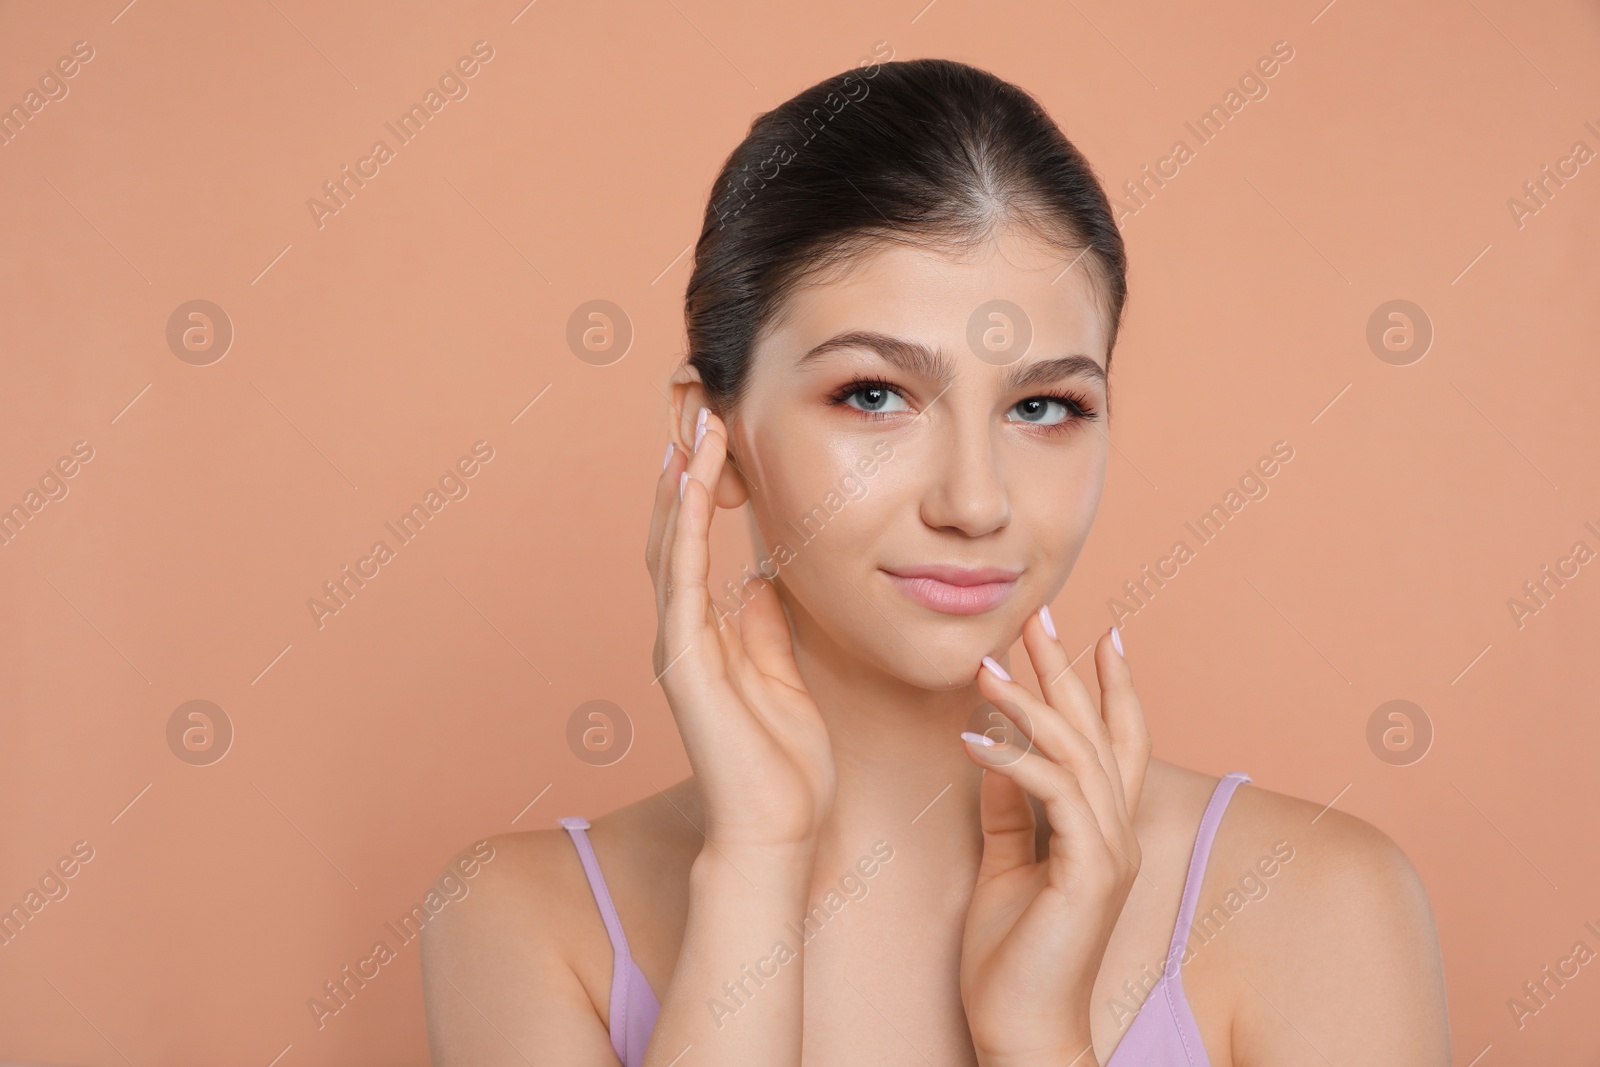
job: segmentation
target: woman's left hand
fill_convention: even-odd
[[[963,741],[971,758],[986,770],[981,786],[982,858],[964,929],[959,985],[974,1047],[983,1067],[1098,1067],[1090,1034],[1091,995],[1107,944],[1140,868],[1141,854],[1133,826],[1152,745],[1128,665],[1107,632],[1096,645],[1096,661],[1101,690],[1100,709],[1070,666],[1068,654],[1036,613],[1024,626],[1023,639],[1045,701],[985,666],[978,669],[980,694],[1019,726],[1018,742],[987,746]],[[1042,801],[1051,829],[1047,858],[1036,859],[1034,814],[1028,795]]]

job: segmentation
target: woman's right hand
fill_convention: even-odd
[[[646,557],[656,591],[658,629],[653,656],[654,671],[671,706],[703,799],[707,842],[720,849],[813,851],[822,822],[833,802],[836,775],[825,725],[799,673],[793,653],[788,623],[771,582],[761,578],[747,586],[746,602],[736,615],[714,611],[708,587],[710,525],[716,509],[714,495],[728,453],[725,426],[716,415],[702,411],[706,429],[686,462],[681,447],[674,447],[659,480]]]

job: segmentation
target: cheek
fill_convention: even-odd
[[[1103,494],[1105,483],[1105,465],[1103,452],[1096,461],[1091,462],[1083,472],[1072,483],[1076,491],[1072,496],[1072,509],[1074,514],[1080,517],[1085,526],[1092,522],[1098,510]]]
[[[1081,459],[1064,466],[1058,462],[1038,473],[1039,480],[1058,488],[1052,493],[1013,497],[1013,507],[1028,510],[1015,512],[1015,519],[1024,521],[1037,548],[1054,563],[1060,563],[1064,573],[1070,569],[1087,537],[1097,515],[1105,484],[1105,465],[1103,455],[1088,452]]]
[[[860,470],[863,456],[873,459],[869,444],[857,440],[797,439],[795,432],[779,428],[751,435],[751,454],[757,458],[759,490],[750,497],[756,520],[770,553],[781,540],[797,557],[785,569],[793,580],[810,571],[814,582],[822,571],[832,571],[840,558],[859,558],[889,520],[891,490],[880,463],[869,476]]]
[[[835,482],[832,459],[807,442],[796,441],[778,427],[770,431],[753,434],[751,450],[756,461],[759,490],[751,496],[764,530],[796,519],[811,509]]]

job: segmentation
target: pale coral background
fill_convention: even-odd
[[[1600,1064],[1600,963],[1591,963],[1519,1031],[1506,1001],[1599,925],[1600,563],[1590,562],[1519,630],[1506,602],[1580,540],[1600,551],[1599,364],[1600,162],[1592,162],[1519,228],[1506,201],[1600,127],[1600,14],[1593,3],[1112,3],[751,5],[703,0],[618,4],[99,1],[0,8],[0,106],[16,102],[80,39],[95,55],[1,153],[0,506],[11,507],[80,439],[95,455],[1,553],[0,906],[11,907],[80,839],[95,856],[0,954],[0,1059],[53,1064],[424,1064],[427,1055],[414,942],[319,1032],[305,1003],[425,894],[447,856],[473,839],[628,803],[688,773],[670,716],[650,678],[653,600],[640,557],[670,411],[661,390],[682,349],[682,288],[713,175],[755,114],[872,53],[960,58],[1038,94],[1114,191],[1158,159],[1280,39],[1295,58],[1127,224],[1133,294],[1114,372],[1113,452],[1102,516],[1054,615],[1080,648],[1112,622],[1107,603],[1281,439],[1295,457],[1125,628],[1160,756],[1355,812],[1400,842],[1429,886],[1448,972],[1456,1064]],[[481,39],[495,54],[422,133],[319,230],[305,203]],[[495,457],[338,615],[315,627],[306,603],[480,439]],[[637,732],[630,753],[609,768],[585,765],[566,744],[568,715],[594,698],[622,706]],[[1367,318],[1391,298],[1420,304],[1436,332],[1425,359],[1393,367],[1367,348]],[[167,348],[167,318],[193,298],[220,304],[236,331],[224,359],[194,367]],[[236,731],[225,759],[193,767],[167,748],[167,719],[194,698],[219,704]],[[593,298],[624,308],[635,334],[621,361],[596,367],[568,349],[567,318]],[[1435,734],[1423,760],[1394,767],[1367,746],[1368,718],[1392,698],[1419,704]],[[722,522],[716,552],[730,572],[748,551],[742,522]]]

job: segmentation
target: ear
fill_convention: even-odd
[[[672,440],[685,455],[692,455],[697,417],[700,407],[709,405],[720,420],[724,415],[712,405],[697,369],[685,360],[674,372],[669,380],[669,394],[674,411]],[[713,492],[714,505],[723,508],[737,508],[750,498],[750,487],[745,478],[744,451],[736,423],[730,424],[724,419],[728,435],[728,457]]]

